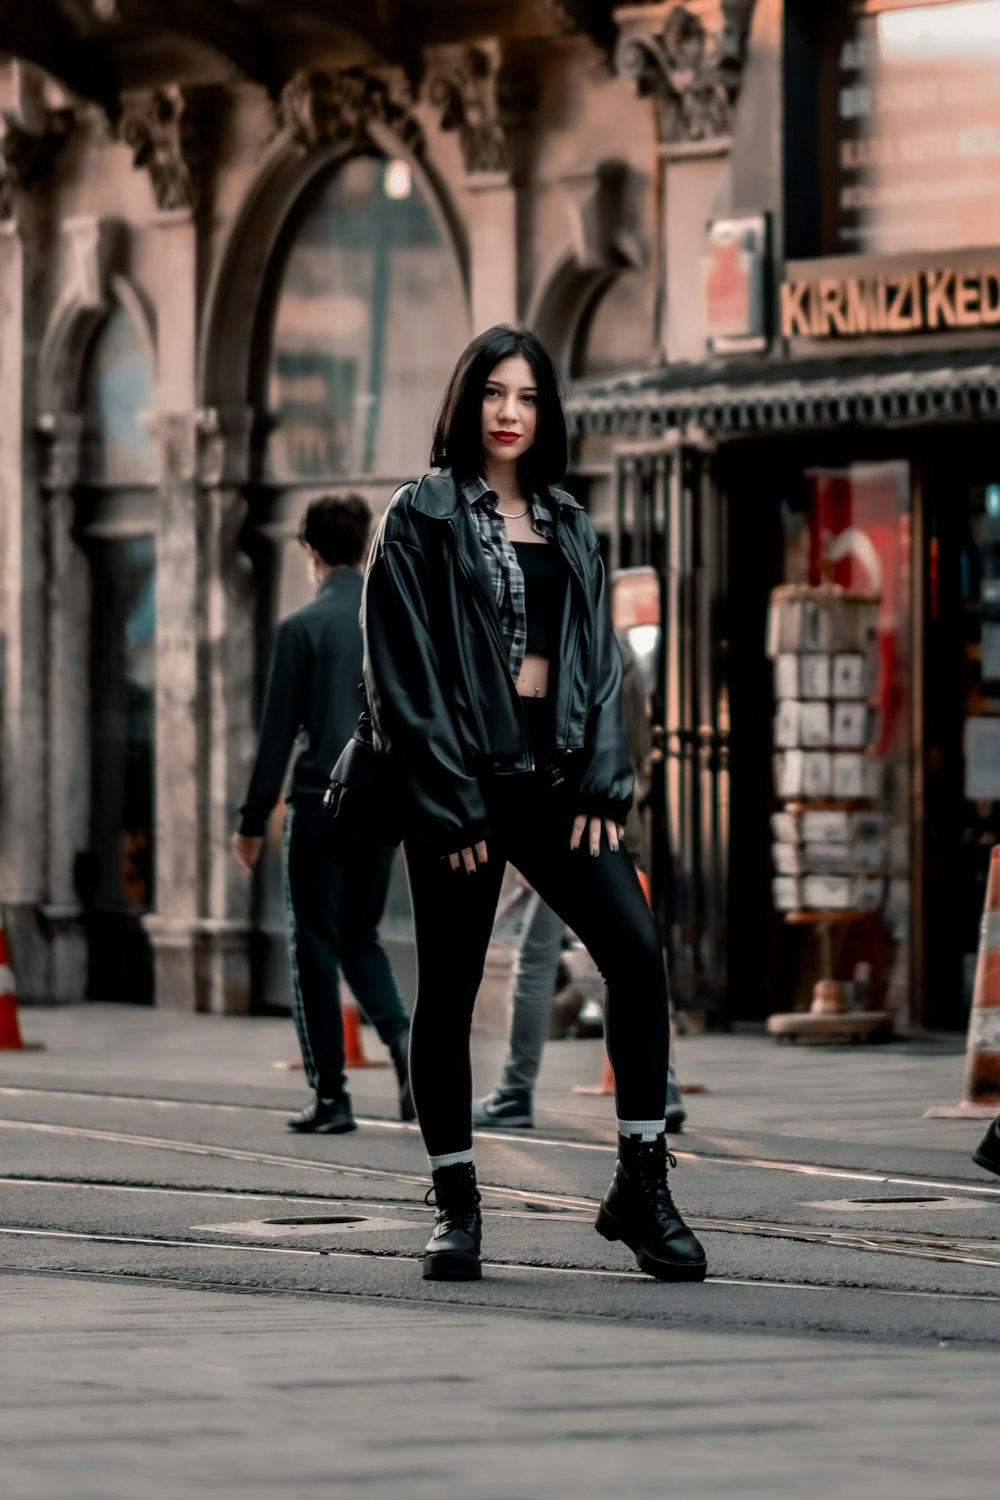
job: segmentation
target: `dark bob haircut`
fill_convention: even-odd
[[[536,334],[523,327],[500,323],[479,334],[461,354],[449,383],[436,420],[431,457],[432,467],[450,467],[459,480],[481,475],[483,467],[482,428],[482,406],[485,387],[494,368],[509,356],[523,356],[534,370],[537,393],[537,423],[535,441],[519,461],[518,474],[522,489],[528,492],[561,482],[568,463],[568,439],[558,376],[551,358]]]
[[[298,527],[298,540],[313,547],[330,566],[356,566],[362,559],[371,529],[372,512],[364,498],[356,494],[331,494],[315,499],[309,503]]]

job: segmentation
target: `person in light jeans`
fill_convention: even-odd
[[[548,1031],[551,1005],[557,981],[565,924],[540,898],[536,898],[521,939],[511,978],[511,1016],[507,1051],[499,1084],[490,1094],[473,1104],[473,1127],[478,1128],[533,1128],[533,1099]],[[634,654],[626,641],[622,641],[624,675],[623,691],[630,752],[636,771],[636,800],[625,823],[625,844],[640,871],[648,868],[643,822],[639,808],[649,788],[651,742],[646,698]],[[667,1130],[679,1134],[686,1118],[672,1059],[668,1069]]]

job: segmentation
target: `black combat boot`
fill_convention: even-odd
[[[608,1240],[624,1242],[635,1254],[640,1268],[658,1279],[673,1281],[703,1281],[707,1268],[705,1250],[682,1219],[672,1199],[667,1180],[667,1166],[676,1167],[676,1160],[668,1150],[665,1135],[660,1135],[651,1141],[643,1141],[639,1136],[619,1137],[618,1154],[614,1177],[599,1211],[595,1227]]]
[[[462,1162],[433,1170],[433,1185],[424,1200],[435,1205],[435,1228],[424,1252],[423,1279],[458,1280],[481,1280],[481,1264],[480,1257],[482,1222],[474,1163]]]
[[[407,1122],[416,1120],[416,1109],[410,1084],[408,1062],[409,1032],[404,1032],[390,1044],[390,1052],[399,1085],[399,1104],[400,1120]]]
[[[972,1154],[973,1161],[980,1166],[1000,1176],[1000,1116],[996,1121],[991,1124],[979,1146]]]

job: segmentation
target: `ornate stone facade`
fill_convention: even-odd
[[[17,195],[19,190],[29,193],[36,189],[51,169],[56,156],[67,140],[71,127],[71,114],[67,112],[48,112],[38,133],[26,129],[12,114],[4,113],[0,119],[0,222],[14,220],[17,215]]]
[[[158,208],[163,211],[184,210],[193,213],[200,208],[205,196],[205,174],[212,160],[219,103],[218,92],[213,88],[170,85],[132,95],[125,101],[120,126],[121,137],[131,150],[135,167],[148,172]]]
[[[730,0],[722,6],[722,29],[710,33],[699,13],[680,3],[665,11],[663,6],[651,7],[646,14],[634,6],[621,13],[623,22],[615,63],[621,73],[634,80],[639,94],[655,98],[660,138],[663,145],[684,145],[715,140],[732,135],[734,106],[739,92],[749,30],[755,0]]]
[[[440,113],[440,129],[458,134],[467,174],[510,173],[513,163],[509,137],[510,128],[524,121],[538,103],[537,83],[526,60],[514,57],[504,58],[499,46],[476,45],[440,52],[429,79],[428,96]]]
[[[613,30],[604,0],[518,0],[517,7],[381,0],[375,5],[258,0],[250,7],[32,3],[45,25],[0,26],[0,48],[32,54],[21,87],[1,92],[0,213],[23,221],[1,229],[0,552],[5,570],[0,596],[0,875],[19,941],[18,975],[23,996],[154,998],[159,1005],[240,1012],[255,994],[282,1003],[287,980],[274,847],[256,889],[233,865],[228,846],[252,757],[271,629],[307,588],[295,535],[303,504],[322,487],[358,489],[378,513],[399,480],[419,471],[446,372],[472,333],[492,323],[530,317],[570,369],[598,296],[621,277],[634,279],[613,337],[636,361],[649,359],[656,138],[649,107],[608,67]],[[139,704],[143,785],[152,794],[138,821],[124,816],[124,776],[90,774],[107,760],[99,716]],[[120,854],[141,822],[150,877],[117,908],[82,877],[99,864],[121,885]],[[120,937],[148,964],[144,989],[93,981],[95,952],[115,960]],[[135,651],[134,675],[108,689],[127,646]],[[338,456],[326,469],[295,467],[297,453]],[[382,402],[381,457],[365,446]],[[273,441],[299,423],[305,437],[298,448]]]
[[[395,86],[376,74],[357,68],[338,72],[309,71],[296,74],[283,88],[278,111],[279,121],[297,143],[308,151],[327,144],[357,151],[370,143],[369,128],[373,122],[390,128],[412,152],[419,155],[424,149],[423,131],[411,112],[411,102],[402,83]]]

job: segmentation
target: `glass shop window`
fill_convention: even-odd
[[[909,466],[903,462],[809,470],[783,500],[783,588],[776,591],[789,605],[782,616],[773,608],[768,644],[774,675],[773,767],[777,814],[772,821],[773,900],[786,919],[819,910],[835,917],[834,977],[847,986],[853,1008],[887,1010],[898,1027],[911,1022],[911,689],[911,491]],[[807,998],[815,955],[805,943],[798,945],[793,982],[797,1002]],[[774,636],[780,618],[781,640]]]
[[[996,244],[1000,238],[1000,0],[940,0],[936,3],[889,0],[818,5],[813,0],[789,0],[786,12],[786,149],[787,254],[792,258],[814,255],[885,254]]]
[[[269,444],[270,477],[280,480],[376,475],[405,478],[425,468],[433,417],[456,356],[466,342],[467,312],[456,260],[407,162],[362,154],[337,167],[308,192],[289,226],[273,322],[267,400],[275,425]]]

